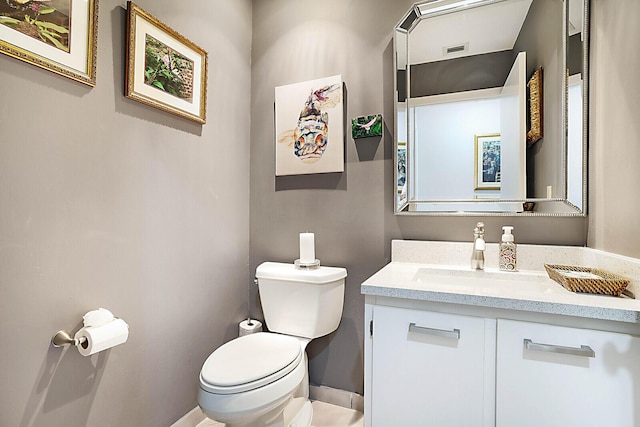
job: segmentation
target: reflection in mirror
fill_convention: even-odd
[[[587,138],[583,133],[583,125],[586,121],[584,116],[586,109],[583,109],[584,103],[583,87],[585,87],[583,78],[585,39],[586,33],[583,29],[584,25],[584,4],[577,0],[569,0],[568,22],[567,65],[567,73],[568,77],[567,86],[567,156],[568,160],[567,167],[567,199],[579,209],[583,211],[583,177],[586,172],[586,158],[583,149],[583,140]]]
[[[585,128],[587,27],[586,22],[588,3],[584,0],[431,0],[414,5],[397,26],[394,37],[396,76],[396,212],[415,214],[571,215],[585,215],[586,180]],[[527,141],[527,132],[532,130],[539,123],[540,135]],[[542,79],[531,78],[538,69]],[[541,83],[539,90],[535,90],[535,80]]]

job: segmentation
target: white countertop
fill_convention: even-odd
[[[459,265],[434,264],[398,261],[396,256],[392,261],[361,284],[361,293],[366,295],[476,306],[572,316],[640,324],[640,300],[623,297],[577,293],[571,292],[549,278],[545,270],[526,270],[515,272],[505,272],[489,267],[478,271]]]

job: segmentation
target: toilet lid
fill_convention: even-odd
[[[303,354],[300,342],[292,336],[260,332],[235,339],[226,343],[217,349],[207,358],[200,373],[201,385],[210,392],[224,394],[236,393],[257,388],[281,378],[290,372],[299,364]]]

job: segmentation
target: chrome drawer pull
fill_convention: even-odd
[[[569,347],[554,345],[535,343],[528,339],[524,339],[524,345],[527,350],[557,353],[565,354],[595,358],[595,353],[593,349],[588,346],[583,345],[579,348]]]
[[[414,323],[409,323],[409,332],[413,332],[418,333],[430,335],[446,337],[449,338],[460,339],[460,329],[453,329],[453,331],[436,329],[418,326]]]

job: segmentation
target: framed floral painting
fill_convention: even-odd
[[[206,123],[207,63],[207,52],[154,17],[129,0],[127,4],[128,17],[127,22],[127,62],[125,97],[202,124]]]
[[[95,86],[96,78],[98,0],[5,0],[0,3],[0,52],[18,59],[91,86]]]

